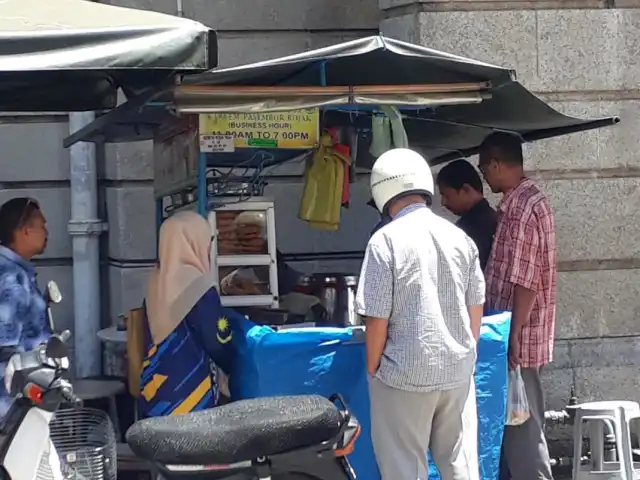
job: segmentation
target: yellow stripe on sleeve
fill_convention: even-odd
[[[171,415],[175,415],[188,413],[192,411],[211,389],[212,385],[210,376],[208,374],[205,379],[192,391],[182,403],[178,405]]]

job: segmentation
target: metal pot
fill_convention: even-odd
[[[361,319],[355,312],[355,297],[358,281],[358,276],[342,275],[334,275],[318,274],[311,276],[308,280],[309,289],[311,294],[319,298],[323,307],[327,310],[329,319],[329,324],[337,326],[354,326],[362,324]]]

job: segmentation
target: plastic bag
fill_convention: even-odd
[[[344,164],[351,165],[351,159],[343,154],[340,149],[333,147],[331,136],[326,134],[321,137],[321,144],[314,155],[311,163],[305,170],[303,194],[301,199],[298,216],[302,220],[307,221],[310,227],[325,230],[337,231],[339,227],[343,194],[345,170]]]
[[[528,420],[530,416],[530,410],[524,383],[519,366],[509,372],[509,377],[507,395],[507,407],[505,425],[510,426],[519,426]]]

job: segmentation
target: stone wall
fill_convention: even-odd
[[[640,138],[637,133],[640,122],[640,2],[611,0],[503,1],[473,0],[416,2],[409,0],[379,0],[383,16],[381,31],[390,36],[407,39],[434,48],[516,69],[521,82],[560,111],[577,116],[593,117],[619,115],[623,122],[617,127],[574,135],[529,145],[525,165],[550,198],[555,212],[558,231],[559,266],[556,359],[544,374],[550,408],[562,408],[569,395],[570,385],[575,384],[579,399],[640,399],[640,381],[638,377],[640,334],[640,244],[638,240],[640,203]]]
[[[67,232],[67,226],[70,216],[69,193],[69,151],[62,148],[62,140],[68,133],[67,117],[63,115],[0,114],[0,143],[3,151],[0,166],[0,204],[13,197],[26,196],[34,198],[40,202],[48,221],[50,239],[47,251],[37,261],[39,283],[44,287],[49,280],[57,280],[64,297],[64,303],[56,307],[54,312],[57,324],[62,328],[73,328],[73,292],[71,252],[71,239]]]
[[[203,0],[183,0],[183,14],[215,29],[218,33],[220,66],[231,66],[283,56],[329,45],[376,33],[379,25],[379,11],[375,0],[304,0],[292,0],[261,2],[250,0],[225,0],[214,2]],[[108,146],[106,150],[107,173],[105,179],[107,205],[110,227],[109,238],[110,318],[138,304],[142,296],[144,282],[155,253],[155,219],[152,195],[152,150],[149,142],[135,144]],[[279,240],[281,249],[287,253],[322,250],[322,245],[348,244],[359,221],[368,228],[376,218],[362,201],[362,208],[347,215],[347,220],[354,220],[353,228],[342,230],[339,237],[328,239],[326,234],[281,236]],[[283,183],[276,178],[267,193],[275,199],[277,207],[277,224],[280,228],[307,229],[296,217],[296,210],[301,188],[291,181]],[[110,0],[113,5],[153,10],[176,15],[176,0]],[[279,168],[275,176],[301,172],[299,166]],[[316,265],[297,265],[306,270]],[[366,242],[366,238],[361,235],[358,241]],[[334,265],[324,265],[331,270]]]
[[[621,115],[621,126],[537,143],[527,150],[527,167],[550,197],[556,213],[560,261],[557,360],[544,375],[551,408],[560,408],[568,397],[570,385],[575,382],[579,398],[640,398],[638,375],[640,315],[640,191],[639,187],[640,116],[640,0],[434,0],[422,3],[415,0],[291,0],[256,2],[252,0],[183,0],[184,14],[218,29],[221,65],[229,66],[307,50],[375,33],[379,27],[387,35],[516,69],[522,82],[561,111],[580,116]],[[105,200],[102,214],[111,227],[104,240],[105,307],[104,324],[141,301],[146,275],[154,255],[155,235],[151,147],[146,143],[108,146],[101,155],[101,193]],[[56,115],[0,116],[0,141],[3,146],[1,199],[24,193],[42,200],[52,233],[49,251],[38,261],[41,280],[58,279],[67,298],[57,311],[60,324],[72,326],[71,241],[65,230],[69,216],[68,153],[60,144],[67,131],[66,116]],[[268,192],[276,198],[279,229],[298,233],[278,238],[283,252],[354,250],[363,245],[376,216],[367,206],[367,182],[353,186],[353,209],[346,213],[338,235],[309,231],[295,217],[301,186],[288,182],[275,181]],[[113,4],[177,14],[175,0],[110,0]],[[357,264],[323,265],[324,270],[357,269]],[[309,270],[319,265],[298,265]]]
[[[636,320],[639,309],[640,223],[634,221],[640,206],[638,183],[640,141],[635,131],[640,123],[640,60],[637,54],[640,42],[640,1],[619,1],[573,0],[539,1],[439,0],[435,1],[395,0],[332,2],[317,0],[279,2],[221,1],[211,7],[202,0],[184,0],[184,13],[219,30],[221,64],[230,65],[278,56],[374,33],[378,24],[385,35],[423,44],[429,47],[515,68],[521,81],[557,109],[572,115],[591,117],[621,115],[621,126],[537,143],[527,149],[527,167],[550,197],[556,213],[560,265],[557,361],[546,373],[550,408],[560,408],[567,399],[572,382],[581,398],[640,398],[634,373],[640,358],[633,354],[640,329]],[[269,189],[277,203],[279,231],[299,231],[299,235],[278,238],[284,252],[358,249],[352,245],[364,242],[375,215],[363,205],[367,193],[364,184],[354,187],[353,210],[347,213],[338,236],[309,231],[294,217],[301,188],[297,185],[277,183]],[[151,215],[127,212],[119,217],[132,228],[111,229],[111,245],[120,245],[119,251],[146,250],[145,259],[153,251],[147,232],[154,230]],[[140,0],[111,0],[115,3],[176,13],[173,1],[154,1],[144,6]],[[148,166],[150,153],[146,146],[112,147],[122,159],[144,154]],[[148,185],[126,195],[145,197],[150,211]],[[136,285],[144,271],[130,271]],[[121,286],[123,293],[136,291]]]

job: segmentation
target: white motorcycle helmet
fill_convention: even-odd
[[[378,210],[383,214],[388,206],[390,201],[400,196],[415,194],[422,194],[433,196],[434,192],[434,180],[428,163],[420,154],[412,150],[403,148],[397,148],[385,152],[378,158],[373,166],[370,177],[372,196]]]

